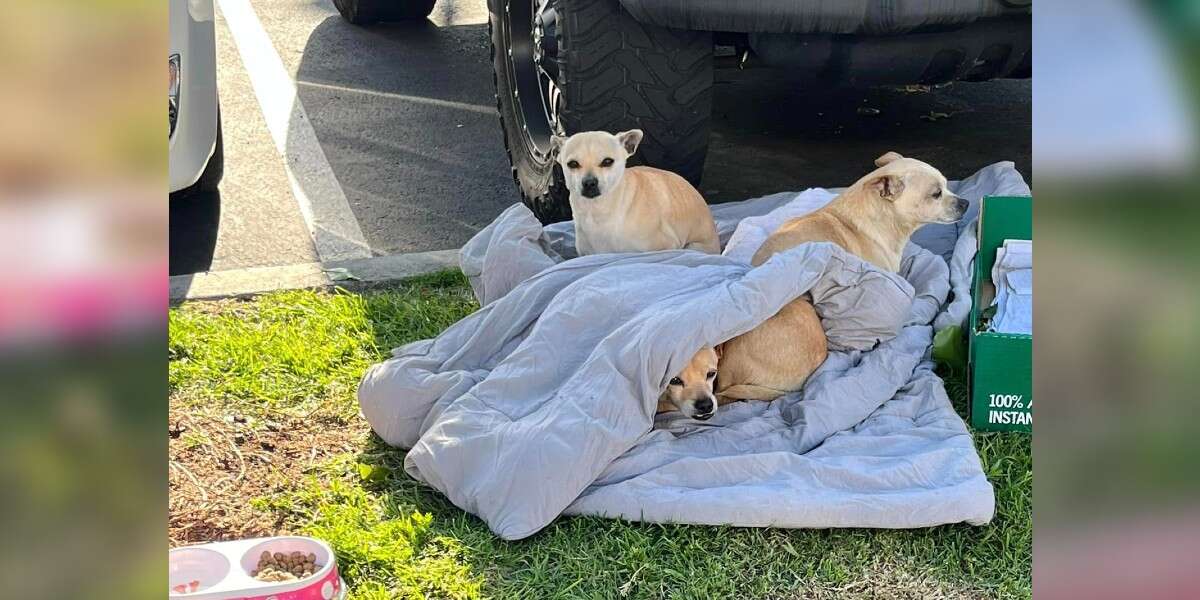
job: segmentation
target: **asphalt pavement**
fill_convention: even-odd
[[[219,194],[175,199],[171,207],[171,273],[175,274],[321,262],[323,249],[312,222],[330,218],[374,256],[458,248],[507,206],[520,201],[504,150],[495,104],[487,32],[486,0],[440,0],[429,21],[358,28],[342,21],[329,0],[235,0],[217,0],[218,75],[227,169]],[[700,190],[710,203],[738,200],[780,191],[847,185],[872,168],[873,158],[889,150],[926,160],[953,180],[999,160],[1011,160],[1027,178],[1030,172],[1031,81],[1025,80],[961,83],[937,89],[828,90],[795,83],[777,70],[717,70],[711,145]]]

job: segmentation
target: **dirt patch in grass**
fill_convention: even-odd
[[[171,546],[290,533],[280,516],[252,508],[250,500],[290,492],[305,475],[335,456],[353,452],[361,446],[369,428],[362,420],[318,415],[298,415],[249,416],[235,412],[181,408],[173,400],[169,413],[169,514],[168,533]]]
[[[356,294],[340,290],[323,292],[287,291],[246,299],[185,303],[169,312],[169,542],[174,545],[292,532],[277,512],[254,507],[256,500],[272,501],[299,488],[306,476],[336,457],[354,456],[364,444],[370,427],[359,416],[353,392],[365,368],[385,357],[390,349],[415,340],[431,337],[478,308],[464,276],[455,270],[415,278],[393,288]]]

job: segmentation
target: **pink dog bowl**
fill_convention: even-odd
[[[340,579],[334,554],[326,543],[318,539],[299,536],[282,536],[205,544],[172,549],[169,554],[168,585],[170,598],[198,600],[341,600],[346,594],[344,582]],[[318,571],[309,577],[294,581],[266,582],[254,579],[250,574],[257,566],[262,551],[288,553],[295,551],[315,554]]]

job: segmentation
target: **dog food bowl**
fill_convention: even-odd
[[[206,600],[342,600],[346,595],[345,585],[339,576],[335,556],[327,544],[319,539],[299,536],[280,536],[204,544],[173,549],[169,552],[168,581],[169,597],[173,599]],[[318,568],[316,573],[308,577],[292,581],[268,582],[255,579],[250,574],[257,568],[259,557],[264,552],[289,554],[294,551],[315,555]]]

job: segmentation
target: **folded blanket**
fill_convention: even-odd
[[[900,276],[879,270],[829,244],[807,244],[777,255],[757,269],[731,257],[684,251],[589,256],[563,261],[573,255],[571,224],[543,227],[520,205],[508,209],[463,249],[463,268],[484,307],[433,339],[406,345],[365,374],[358,392],[363,414],[386,442],[409,449],[405,470],[485,521],[501,537],[514,540],[533,534],[562,513],[600,515],[646,521],[792,527],[917,527],[957,522],[987,523],[993,515],[994,498],[964,424],[952,408],[928,357],[934,318],[943,313],[953,283],[945,259],[913,244],[906,253]],[[700,346],[717,343],[755,327],[792,299],[809,292],[835,349],[802,391],[769,403],[753,402],[724,405],[710,422],[698,422],[674,413],[654,415],[658,394]],[[730,240],[740,219],[769,213],[796,198],[793,193],[713,207],[723,242]],[[986,178],[1011,182],[1012,166],[1000,164]]]
[[[1009,239],[997,251],[991,275],[996,294],[993,305],[997,307],[995,315],[991,320],[989,331],[1032,335],[1033,289],[1033,260],[1031,240],[1013,240]]]

